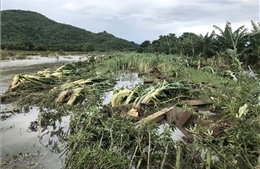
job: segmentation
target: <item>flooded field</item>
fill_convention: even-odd
[[[72,62],[84,59],[79,57],[69,58],[65,61],[52,59],[43,60],[33,59],[38,64],[29,64],[23,61],[6,62],[1,71],[1,101],[10,104],[1,104],[1,168],[83,168],[87,166],[93,168],[149,168],[153,166],[160,168],[204,168],[208,165],[220,167],[225,163],[226,168],[234,167],[243,169],[257,161],[258,154],[250,154],[255,157],[250,161],[246,161],[243,147],[251,148],[245,153],[250,153],[258,146],[259,138],[253,134],[259,131],[259,88],[257,79],[250,79],[241,72],[236,70],[225,72],[217,66],[210,69],[215,71],[204,71],[209,69],[209,65],[200,69],[189,60],[166,56],[135,54],[125,54],[98,58],[92,57],[86,61],[67,64],[60,66],[65,62]],[[253,137],[249,142],[246,138],[243,144],[237,144],[239,140],[249,137]],[[16,107],[15,103],[23,106],[23,108]],[[245,136],[243,130],[251,134]],[[248,129],[249,121],[252,128]],[[8,92],[4,93],[8,87]]]
[[[5,114],[3,119],[3,114],[1,114],[0,138],[1,142],[0,146],[0,156],[1,166],[4,165],[4,168],[25,168],[23,169],[30,168],[63,168],[63,161],[64,157],[60,157],[61,153],[56,153],[52,152],[51,148],[48,150],[48,146],[50,138],[50,133],[44,132],[46,133],[40,133],[37,131],[32,131],[29,129],[31,122],[38,121],[39,112],[39,108],[35,107],[31,107],[27,110],[21,109],[20,113],[15,112],[13,113]],[[62,57],[58,60],[54,58],[35,57],[31,59],[19,60],[13,60],[1,61],[1,75],[0,79],[1,89],[0,94],[3,94],[7,89],[9,84],[12,77],[16,74],[36,73],[38,71],[46,69],[55,69],[61,65],[66,62],[71,62],[80,60],[80,56],[72,56],[64,58]],[[0,112],[7,111],[11,111],[17,107],[14,103],[12,104],[0,104]],[[63,118],[62,121],[57,127],[63,127],[64,132],[68,129],[69,121],[69,116]],[[50,127],[48,130],[52,130]],[[45,135],[41,138],[39,137]]]
[[[13,103],[11,104],[1,104],[0,112],[9,111],[10,113],[1,114],[1,126],[0,130],[1,134],[1,152],[0,156],[2,164],[0,164],[6,168],[58,168],[63,168],[65,156],[62,152],[65,144],[59,142],[59,135],[58,130],[61,129],[63,134],[68,131],[70,116],[62,117],[62,121],[55,124],[55,128],[48,126],[48,130],[37,129],[35,131],[31,129],[32,124],[40,119],[40,111],[38,107],[29,107],[28,110],[19,108]],[[60,66],[64,63],[70,61],[77,61],[79,57],[66,59],[60,59],[59,62],[51,58],[9,61],[2,62],[1,79],[0,78],[1,88],[1,94],[3,94],[8,88],[11,78],[17,74],[33,74],[41,70],[47,69],[53,70]],[[138,73],[123,73],[118,75],[118,80],[113,89],[122,88],[132,88],[144,81],[138,76]],[[113,95],[113,91],[109,91],[104,94],[103,99],[103,105],[109,104]],[[176,138],[181,138],[181,132],[177,131],[172,135]],[[159,133],[163,133],[163,126],[160,126]],[[12,113],[11,111],[17,109],[20,111]]]

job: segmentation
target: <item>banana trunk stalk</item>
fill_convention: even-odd
[[[73,105],[76,100],[78,97],[79,96],[80,96],[81,91],[85,88],[82,87],[78,87],[80,88],[73,89],[73,92],[71,97],[67,103],[67,105]]]
[[[60,103],[64,102],[64,99],[67,98],[65,97],[69,95],[70,91],[68,90],[67,90],[60,92],[60,93],[58,97],[55,101],[56,103]]]

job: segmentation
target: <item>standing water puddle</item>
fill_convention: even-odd
[[[138,73],[122,73],[119,77],[119,79],[116,84],[114,88],[115,89],[119,89],[117,88],[124,89],[132,89],[137,85],[141,83],[142,84],[143,84],[143,80],[138,77]],[[171,129],[169,129],[171,133],[171,136],[173,140],[182,140],[182,137],[185,136],[177,127],[174,131]],[[113,95],[113,91],[112,91],[105,93],[105,96],[103,102],[104,105],[109,104],[111,99],[112,99]],[[159,126],[158,133],[160,135],[163,133],[166,128],[169,128],[169,124],[165,123],[167,124],[162,124]]]
[[[122,88],[126,89],[130,89],[134,88],[137,85],[141,83],[143,83],[142,78],[141,80],[138,76],[138,73],[123,73],[119,75],[119,79],[116,84],[115,83],[114,89]],[[109,104],[111,100],[113,95],[113,91],[112,91],[105,93],[105,94],[103,102],[103,105],[105,105]]]

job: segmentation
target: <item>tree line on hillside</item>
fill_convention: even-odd
[[[260,22],[251,21],[252,26],[252,30],[246,30],[245,26],[241,26],[235,30],[232,29],[230,22],[227,22],[224,29],[214,25],[215,30],[205,35],[198,35],[194,33],[186,32],[181,35],[182,36],[177,37],[173,32],[168,35],[161,35],[158,39],[151,42],[147,40],[143,42],[140,46],[139,52],[152,52],[170,54],[174,54],[194,57],[195,56],[200,56],[206,58],[210,58],[216,56],[227,56],[232,58],[236,58],[243,62],[247,65],[255,65],[260,63]]]
[[[100,32],[102,33],[97,33],[95,37],[91,38],[90,42],[77,42],[77,39],[74,39],[75,43],[61,42],[54,40],[50,40],[47,44],[46,42],[42,43],[30,41],[23,41],[17,40],[18,42],[14,41],[1,43],[1,49],[8,50],[18,50],[39,51],[61,51],[59,50],[66,51],[77,51],[88,52],[99,51],[103,52],[108,51],[135,51],[137,50],[139,46],[133,42],[131,42],[121,39],[117,38],[112,35],[105,32]]]
[[[101,44],[90,43],[90,42],[79,44],[34,44],[34,43],[30,41],[20,42],[16,42],[2,43],[1,45],[1,49],[4,50],[19,50],[38,51],[68,51],[85,52],[89,52],[98,51],[102,52],[115,51],[135,51],[139,48],[138,47],[133,41],[132,44],[130,44],[122,42],[118,42],[115,40],[110,40]]]

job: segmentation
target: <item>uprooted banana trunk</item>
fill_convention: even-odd
[[[84,80],[86,79],[82,79],[72,82],[66,83],[61,86],[61,90],[65,90],[76,86],[83,86],[81,85],[91,83],[93,82],[89,79]]]
[[[190,87],[183,84],[179,82],[171,83],[164,81],[163,83],[159,83],[154,86],[150,86],[150,87],[145,89],[141,86],[137,86],[133,91],[131,90],[122,90],[117,93],[113,95],[111,102],[112,106],[113,107],[117,106],[121,104],[127,104],[132,103],[134,104],[134,108],[138,109],[140,108],[142,104],[150,104],[150,103],[156,106],[160,103],[160,98],[165,98],[165,97],[168,93],[172,93],[178,91],[185,91],[190,89]]]
[[[133,91],[129,90],[125,89],[126,90],[122,90],[117,93],[113,95],[111,102],[112,107],[115,107],[121,104],[125,101],[126,97],[130,95],[132,92]]]
[[[20,86],[21,82],[20,83],[21,78],[20,75],[15,75],[13,79],[12,78],[11,82],[9,86],[9,90],[11,91],[14,91]]]
[[[67,96],[71,94],[71,91],[69,90],[64,90],[66,91],[61,91],[59,95],[58,94],[58,98],[54,101],[57,103],[61,103],[65,102],[65,98],[69,97]]]
[[[39,71],[38,70],[37,75],[41,77],[45,77],[49,78],[51,75],[51,71],[48,69],[47,69],[43,71]]]
[[[76,100],[80,95],[80,94],[84,88],[82,87],[77,88],[73,89],[72,95],[71,96],[68,102],[67,101],[67,105],[73,105]]]
[[[81,93],[84,88],[82,87],[77,87],[79,88],[75,88],[71,90],[72,89],[68,89],[64,91],[61,91],[58,97],[59,98],[56,98],[55,102],[58,103],[62,103],[67,102],[67,105],[73,105],[78,97],[79,97]]]

